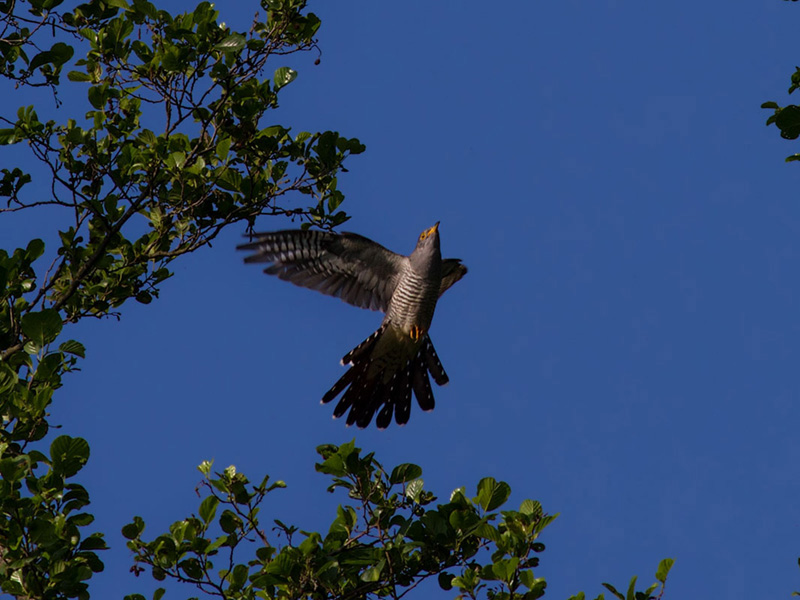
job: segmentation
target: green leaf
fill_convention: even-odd
[[[540,598],[544,596],[547,585],[546,579],[542,578],[538,578],[534,580],[533,584],[528,593],[524,595],[525,600],[532,599],[530,600]],[[602,594],[595,600],[603,600]]]
[[[423,490],[424,482],[422,479],[416,479],[408,484],[406,488],[406,497],[407,497],[415,502],[419,502],[420,495]]]
[[[360,579],[365,582],[375,582],[379,581],[381,574],[382,569],[386,561],[381,561],[378,565],[370,567],[361,575]]]
[[[797,139],[800,135],[800,106],[789,105],[781,110],[776,116],[775,123],[781,131],[781,136],[785,139]]]
[[[471,533],[473,529],[480,525],[481,521],[480,516],[469,510],[454,510],[449,516],[448,520],[451,526],[464,534]]]
[[[214,48],[223,52],[236,52],[240,51],[245,47],[246,41],[242,35],[238,34],[232,34],[220,42]]]
[[[635,585],[637,580],[637,576],[633,576],[630,583],[626,596],[626,600],[636,600],[635,595]]]
[[[33,70],[40,67],[45,64],[53,62],[53,54],[49,51],[42,51],[35,55],[29,64],[29,68]]]
[[[45,309],[38,312],[31,312],[24,315],[21,320],[21,325],[23,333],[40,348],[52,341],[57,337],[62,328],[62,321],[58,311],[51,309]]]
[[[405,463],[399,465],[394,468],[390,476],[389,480],[391,484],[405,483],[419,478],[422,474],[422,468],[416,465],[409,463]]]
[[[50,447],[50,451],[53,471],[57,474],[66,477],[70,477],[76,474],[87,463],[90,453],[89,444],[82,438],[73,438],[69,436],[63,435],[56,438],[52,443]]]
[[[239,589],[246,583],[248,575],[248,570],[247,566],[242,564],[237,564],[234,568],[231,574],[231,584],[234,588]]]
[[[625,597],[612,586],[611,584],[607,583],[602,583],[603,586],[609,591],[617,598],[620,600],[625,600]]]
[[[450,573],[443,572],[438,574],[438,582],[441,589],[448,591],[453,588],[453,580],[455,576]]]
[[[101,534],[95,533],[84,539],[81,543],[79,547],[81,551],[86,551],[108,549],[108,547],[105,542]]]
[[[200,517],[204,522],[208,524],[214,519],[219,501],[215,496],[209,496],[201,502],[199,510]]]
[[[222,139],[217,143],[216,148],[216,153],[218,158],[223,161],[227,159],[231,145],[231,138],[227,137]]]
[[[179,568],[191,579],[196,580],[202,579],[203,575],[203,570],[199,561],[194,558],[188,558],[178,564]]]
[[[766,109],[775,109],[779,108],[779,106],[776,102],[770,101],[766,102],[764,102],[761,106],[761,108]]]
[[[59,345],[59,350],[65,353],[72,354],[80,357],[85,359],[85,348],[81,343],[74,340],[69,340]]]
[[[45,248],[44,242],[40,239],[36,238],[31,240],[28,244],[25,251],[26,257],[28,261],[32,262],[39,258],[44,252]]]
[[[526,515],[535,516],[541,516],[542,512],[541,504],[537,501],[526,499],[521,503],[520,507],[519,512]]]
[[[68,44],[61,42],[57,42],[50,49],[52,63],[59,68],[69,60],[71,59],[74,53],[74,48]]]
[[[663,584],[665,583],[668,575],[671,569],[674,564],[675,560],[671,558],[664,558],[659,564],[655,575],[657,580]],[[800,559],[798,561],[800,564]]]
[[[289,67],[281,67],[276,70],[273,77],[274,87],[276,91],[287,85],[296,79],[298,73]]]
[[[515,558],[502,559],[495,562],[492,566],[492,572],[498,580],[500,580],[510,584],[513,580],[519,563],[519,558],[513,557]]]
[[[220,517],[219,522],[221,529],[226,533],[231,534],[241,527],[242,523],[241,519],[236,514],[229,510],[225,510]]]
[[[15,143],[19,141],[16,136],[16,129],[10,128],[4,128],[0,130],[0,145],[9,145]]]
[[[534,574],[532,570],[524,570],[519,573],[519,577],[522,584],[529,589],[533,587],[536,580]]]
[[[107,90],[104,86],[96,85],[89,88],[87,92],[87,97],[92,106],[97,109],[102,109],[107,99]]]
[[[121,531],[123,536],[127,539],[132,540],[138,537],[144,530],[145,524],[141,517],[135,516],[133,522],[125,525]]]
[[[0,363],[0,394],[5,394],[17,384],[18,380],[17,372],[6,363]]]
[[[481,480],[478,485],[478,494],[476,500],[483,509],[487,511],[494,510],[506,502],[511,492],[510,486],[504,482],[497,482],[494,478],[488,477]]]
[[[171,153],[169,157],[164,161],[166,165],[173,168],[182,169],[185,164],[186,160],[186,153],[178,151]]]
[[[68,522],[78,527],[85,526],[91,524],[94,520],[94,516],[88,513],[80,513],[69,517]]]
[[[135,299],[138,302],[146,305],[152,303],[152,296],[147,290],[143,290],[136,294]]]
[[[164,595],[167,589],[163,588],[157,588],[153,594],[153,600],[160,600]]]

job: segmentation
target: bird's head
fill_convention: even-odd
[[[417,244],[417,248],[432,246],[438,249],[439,245],[439,231],[438,233],[439,221],[433,226],[423,231],[419,236]]]
[[[439,223],[437,222],[434,226],[426,230],[421,233],[415,248],[409,258],[413,267],[425,271],[434,263],[441,264],[440,242],[438,230]]]

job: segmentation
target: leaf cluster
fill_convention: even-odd
[[[773,101],[769,101],[762,104],[761,108],[774,111],[766,120],[766,126],[774,124],[778,128],[783,139],[792,140],[797,139],[800,135],[800,108],[796,105],[791,105],[781,106],[777,103]],[[796,67],[794,72],[791,76],[791,82],[788,90],[790,95],[800,87],[800,67]],[[800,160],[800,154],[794,154],[786,157],[786,162],[790,162]]]
[[[337,178],[345,159],[365,147],[332,131],[292,133],[289,127],[264,122],[278,104],[278,93],[297,78],[297,72],[279,62],[269,78],[266,67],[290,54],[315,50],[319,19],[299,0],[264,0],[265,19],[255,18],[249,31],[237,32],[218,21],[218,12],[206,1],[187,13],[173,15],[144,0],[91,0],[65,10],[62,0],[20,0],[0,3],[0,77],[18,86],[42,87],[56,95],[68,85],[72,96],[85,98],[83,118],[43,119],[35,106],[24,106],[12,113],[0,114],[0,142],[8,155],[0,171],[0,214],[49,208],[61,215],[57,231],[41,237],[58,241],[47,250],[42,239],[33,239],[23,248],[0,250],[0,463],[3,475],[0,520],[0,586],[16,595],[47,598],[85,596],[85,579],[103,567],[94,550],[103,546],[100,533],[81,538],[76,529],[91,524],[91,517],[70,515],[77,502],[88,503],[88,494],[77,483],[65,483],[67,458],[54,440],[49,459],[42,444],[50,428],[47,410],[66,373],[76,370],[86,351],[80,342],[62,339],[63,328],[86,317],[119,316],[119,308],[131,299],[146,304],[158,296],[160,285],[171,276],[170,262],[209,243],[226,227],[240,222],[249,228],[260,215],[285,215],[328,229],[346,220]],[[12,163],[25,153],[41,167],[33,174]],[[30,191],[34,179],[50,183]]]
[[[460,598],[484,597],[499,600],[537,599],[544,594],[545,580],[534,575],[544,545],[537,538],[556,516],[543,513],[540,503],[526,499],[518,510],[498,510],[508,501],[510,486],[487,477],[478,483],[476,496],[469,498],[463,489],[454,490],[447,503],[435,504],[437,498],[424,488],[420,466],[402,463],[389,472],[370,453],[365,455],[351,442],[340,446],[326,445],[317,448],[322,460],[315,469],[331,478],[330,492],[345,491],[347,500],[336,508],[336,516],[326,534],[302,530],[276,519],[269,535],[259,520],[259,505],[268,493],[285,486],[281,481],[270,483],[268,477],[255,486],[232,466],[212,476],[210,462],[199,467],[205,478],[202,487],[206,494],[200,503],[197,514],[177,522],[167,532],[150,541],[143,540],[144,522],[139,516],[123,528],[139,570],[149,567],[156,580],[170,579],[188,583],[209,594],[226,598],[399,598],[433,576],[444,590],[457,589]],[[143,596],[131,595],[127,600],[142,600]],[[242,561],[241,554],[253,556]]]
[[[95,573],[104,570],[96,551],[106,548],[102,534],[94,533],[84,536],[81,529],[93,523],[94,517],[83,510],[89,503],[89,494],[81,484],[68,481],[84,466],[89,456],[89,446],[85,440],[62,435],[54,439],[50,446],[49,457],[35,450],[28,453],[8,452],[7,442],[0,442],[0,450],[4,456],[0,461],[0,588],[4,592],[19,597],[48,599],[70,597],[89,599],[87,580]]]
[[[637,576],[632,577],[625,594],[616,589],[613,585],[606,583],[602,584],[617,600],[661,600],[664,594],[668,575],[674,563],[674,559],[667,558],[660,561],[655,574],[656,581],[643,591],[636,591]],[[585,600],[585,594],[581,592],[574,596],[572,596],[567,600]],[[605,600],[605,594],[599,594],[595,600]]]

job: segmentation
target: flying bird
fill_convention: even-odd
[[[375,414],[377,427],[384,430],[393,418],[399,426],[407,423],[410,414],[412,390],[422,411],[432,411],[435,403],[429,376],[440,386],[449,381],[428,334],[438,298],[467,273],[467,269],[459,259],[442,259],[438,223],[420,234],[414,251],[408,256],[397,254],[360,235],[352,233],[339,234],[314,230],[288,230],[254,234],[251,242],[240,245],[237,249],[255,252],[244,259],[246,263],[268,263],[264,272],[295,284],[335,297],[358,307],[382,311],[386,315],[376,331],[342,358],[342,363],[350,368],[321,398],[325,405],[342,395],[334,410],[334,417],[339,418],[349,411],[346,421],[348,426],[367,427]]]

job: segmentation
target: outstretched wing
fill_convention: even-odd
[[[281,231],[255,234],[254,241],[240,245],[236,249],[254,251],[254,254],[245,258],[245,263],[269,263],[264,272],[303,287],[316,290],[362,308],[385,311],[397,284],[397,279],[407,257],[399,255],[364,237],[353,233],[336,234],[313,230],[285,230]]]
[[[448,289],[463,277],[467,272],[467,267],[462,264],[460,259],[446,259],[442,261],[442,279],[439,293],[439,297]]]

